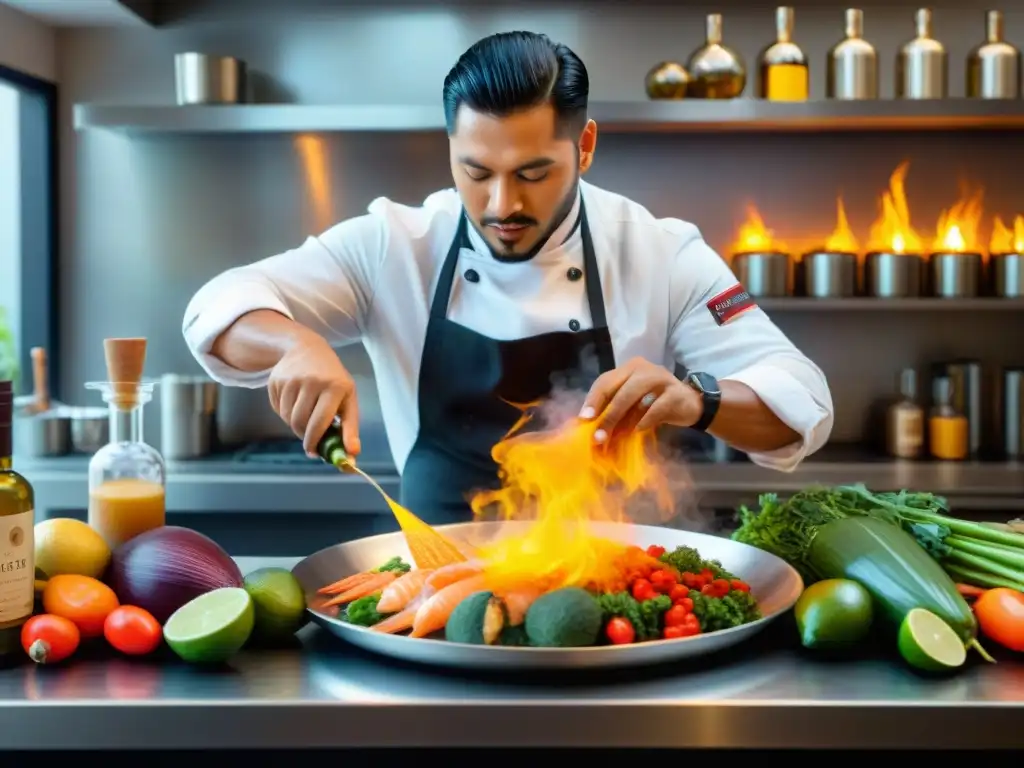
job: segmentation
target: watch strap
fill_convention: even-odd
[[[690,373],[686,379],[687,383],[700,394],[703,406],[701,417],[690,427],[695,430],[705,432],[711,425],[718,412],[721,400],[721,393],[716,379],[709,374],[701,373]]]

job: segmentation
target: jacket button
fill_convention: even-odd
[[[580,280],[583,276],[583,271],[576,267],[571,267],[567,272],[567,276],[570,281],[576,281]]]
[[[474,269],[469,269],[464,273],[464,277],[468,282],[475,283],[479,282],[480,278],[478,273]]]
[[[572,319],[569,323],[569,327],[571,331],[576,332],[580,330],[580,323],[577,319]]]

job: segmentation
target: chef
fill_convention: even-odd
[[[343,221],[291,250],[227,271],[202,286],[187,308],[182,329],[189,348],[211,377],[226,385],[267,388],[272,406],[311,452],[336,415],[341,419],[345,447],[353,457],[360,453],[359,408],[354,382],[333,348],[361,341],[371,360],[386,432],[401,479],[401,502],[433,525],[470,520],[469,494],[498,482],[490,450],[520,418],[522,406],[547,396],[556,385],[587,392],[580,417],[600,420],[594,439],[605,442],[625,430],[671,425],[709,432],[763,466],[789,472],[826,442],[833,422],[833,405],[825,378],[760,309],[694,225],[676,218],[658,218],[637,202],[580,180],[594,161],[599,126],[587,116],[589,84],[586,66],[571,50],[539,34],[512,31],[481,39],[462,55],[444,80],[443,96],[454,188],[433,193],[417,206],[378,197],[365,214]]]

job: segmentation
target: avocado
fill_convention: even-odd
[[[453,610],[446,624],[446,641],[462,643],[493,645],[498,642],[507,623],[507,609],[502,599],[488,591],[480,591],[465,597]]]
[[[582,647],[596,644],[601,629],[603,612],[596,599],[583,588],[567,587],[547,593],[533,602],[527,612],[525,620],[525,630],[531,645],[542,647]]]

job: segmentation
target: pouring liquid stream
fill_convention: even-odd
[[[418,568],[438,568],[456,562],[466,561],[467,557],[454,543],[392,499],[372,477],[356,466],[345,450],[341,433],[336,424],[327,429],[316,450],[321,458],[342,472],[358,474],[372,485],[384,499],[406,537],[410,553]]]

